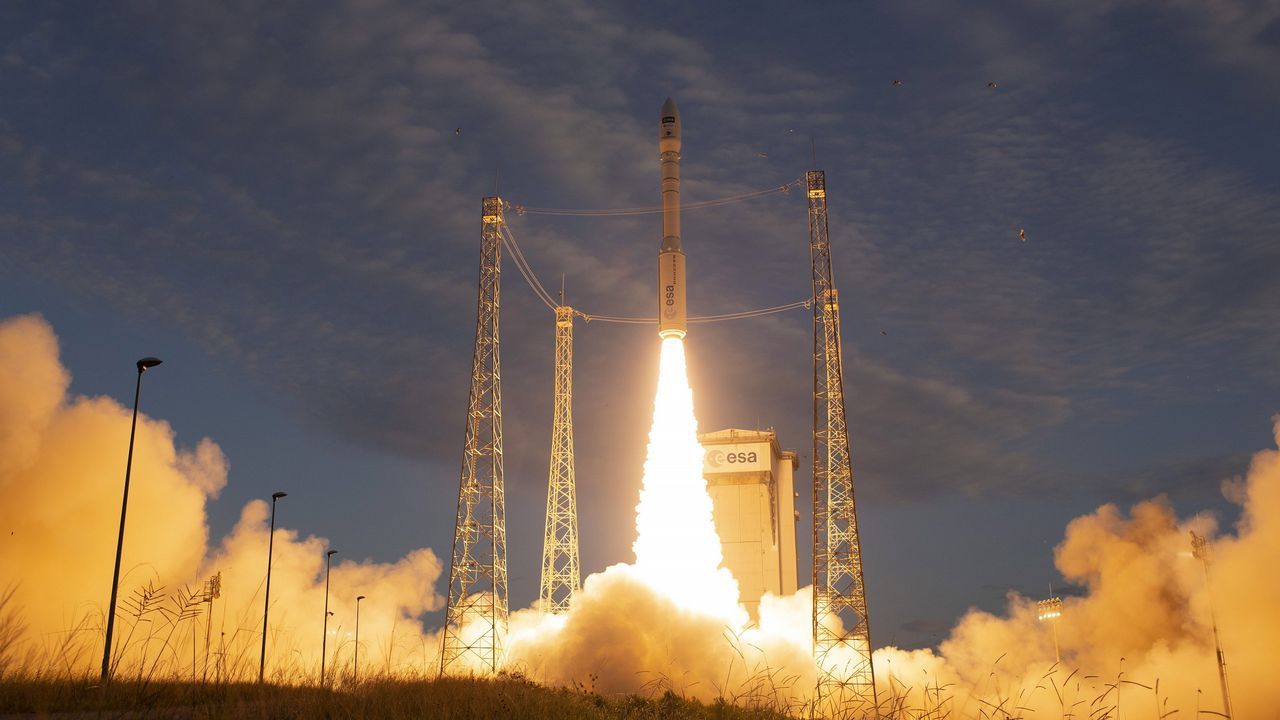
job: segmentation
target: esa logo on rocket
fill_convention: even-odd
[[[678,110],[673,100],[668,98],[661,109],[659,138],[661,169],[661,188],[663,211],[663,237],[659,255],[659,335],[663,338],[683,338],[687,330],[685,256],[682,249],[680,226],[680,169],[681,125]]]

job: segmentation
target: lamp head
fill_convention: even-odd
[[[147,369],[154,367],[162,363],[161,359],[153,357],[145,357],[137,361],[136,365],[139,373],[143,372]]]
[[[274,492],[271,497],[274,501],[287,496],[287,493],[283,492]]]
[[[333,556],[333,555],[338,553],[337,549],[336,551],[331,549],[326,552],[326,556],[329,557]]]
[[[357,602],[361,601],[367,597],[363,595],[359,595],[356,599],[357,599]]]

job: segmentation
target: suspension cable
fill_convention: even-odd
[[[659,206],[626,208],[591,209],[540,208],[508,203],[507,207],[513,210],[519,215],[531,214],[539,215],[593,217],[627,216],[651,214],[659,214],[663,212],[663,208]],[[780,193],[788,193],[792,187],[798,187],[804,182],[802,177],[778,186],[716,199],[681,204],[681,210],[699,209],[729,204]]]
[[[538,279],[519,247],[507,224],[504,221],[501,225],[503,242],[508,248],[511,256],[519,271],[535,294],[548,308],[554,311],[559,305],[550,295]]]
[[[732,313],[702,316],[692,316],[688,318],[688,323],[703,323],[752,318],[783,312],[794,309],[812,307],[812,297],[803,300],[776,306]],[[634,317],[595,315],[575,310],[574,314],[589,322],[601,322],[631,324],[656,324],[659,320],[655,317]]]
[[[540,282],[519,246],[508,224],[504,222],[500,224],[503,241],[518,270],[539,300],[553,311],[560,306]],[[706,323],[760,317],[803,307],[807,309],[812,307],[812,297],[799,301],[771,307],[713,315],[688,317],[688,323]],[[657,317],[637,317],[596,315],[574,309],[574,314],[588,322],[596,321],[600,322],[624,324],[657,324]]]

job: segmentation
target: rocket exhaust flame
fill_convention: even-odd
[[[737,583],[727,569],[721,567],[722,558],[720,541],[713,522],[713,509],[703,473],[703,449],[698,441],[691,389],[688,382],[683,340],[669,337],[662,340],[659,377],[641,494],[636,517],[637,538],[633,545],[637,571],[648,584],[672,598],[681,607],[730,620],[740,627],[746,615],[740,606]]]
[[[729,619],[742,617],[737,584],[728,570],[720,567],[723,558],[713,519],[712,504],[703,475],[703,449],[698,441],[691,389],[688,383],[683,341],[686,332],[685,263],[680,230],[680,171],[681,127],[679,113],[674,101],[668,97],[660,112],[659,144],[662,174],[663,238],[659,255],[659,334],[662,339],[659,376],[640,501],[637,507],[637,539],[633,546],[640,575],[655,589],[661,589],[682,607]]]

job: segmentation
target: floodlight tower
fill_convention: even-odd
[[[844,396],[838,297],[833,280],[824,171],[814,170],[806,173],[814,316],[813,555],[813,634],[815,658],[819,667],[816,706],[819,712],[838,711],[874,716],[878,710],[872,663],[869,628]]]
[[[482,205],[482,232],[476,331],[450,575],[450,583],[442,645],[441,672],[496,674],[502,659],[502,643],[507,628],[508,596],[503,461],[501,382],[499,346],[500,267],[504,202],[498,197],[484,197]]]
[[[554,409],[544,543],[541,571],[540,605],[543,612],[558,614],[568,611],[571,596],[581,588],[572,413],[572,377],[573,309],[565,304],[556,307]]]
[[[1060,597],[1054,596],[1037,602],[1038,618],[1040,622],[1050,622],[1055,646],[1055,656],[1057,664],[1061,665],[1061,655],[1058,631],[1058,622],[1063,612],[1064,604]]]
[[[1215,653],[1220,679],[1221,692],[1225,715],[1229,720],[1232,716],[1232,712],[1226,667],[1226,661],[1219,638],[1216,623],[1216,615],[1213,604],[1212,588],[1209,575],[1210,557],[1208,544],[1205,538],[1194,531],[1190,531],[1193,556],[1201,562],[1205,580],[1206,595],[1208,599],[1212,631],[1215,645]]]

